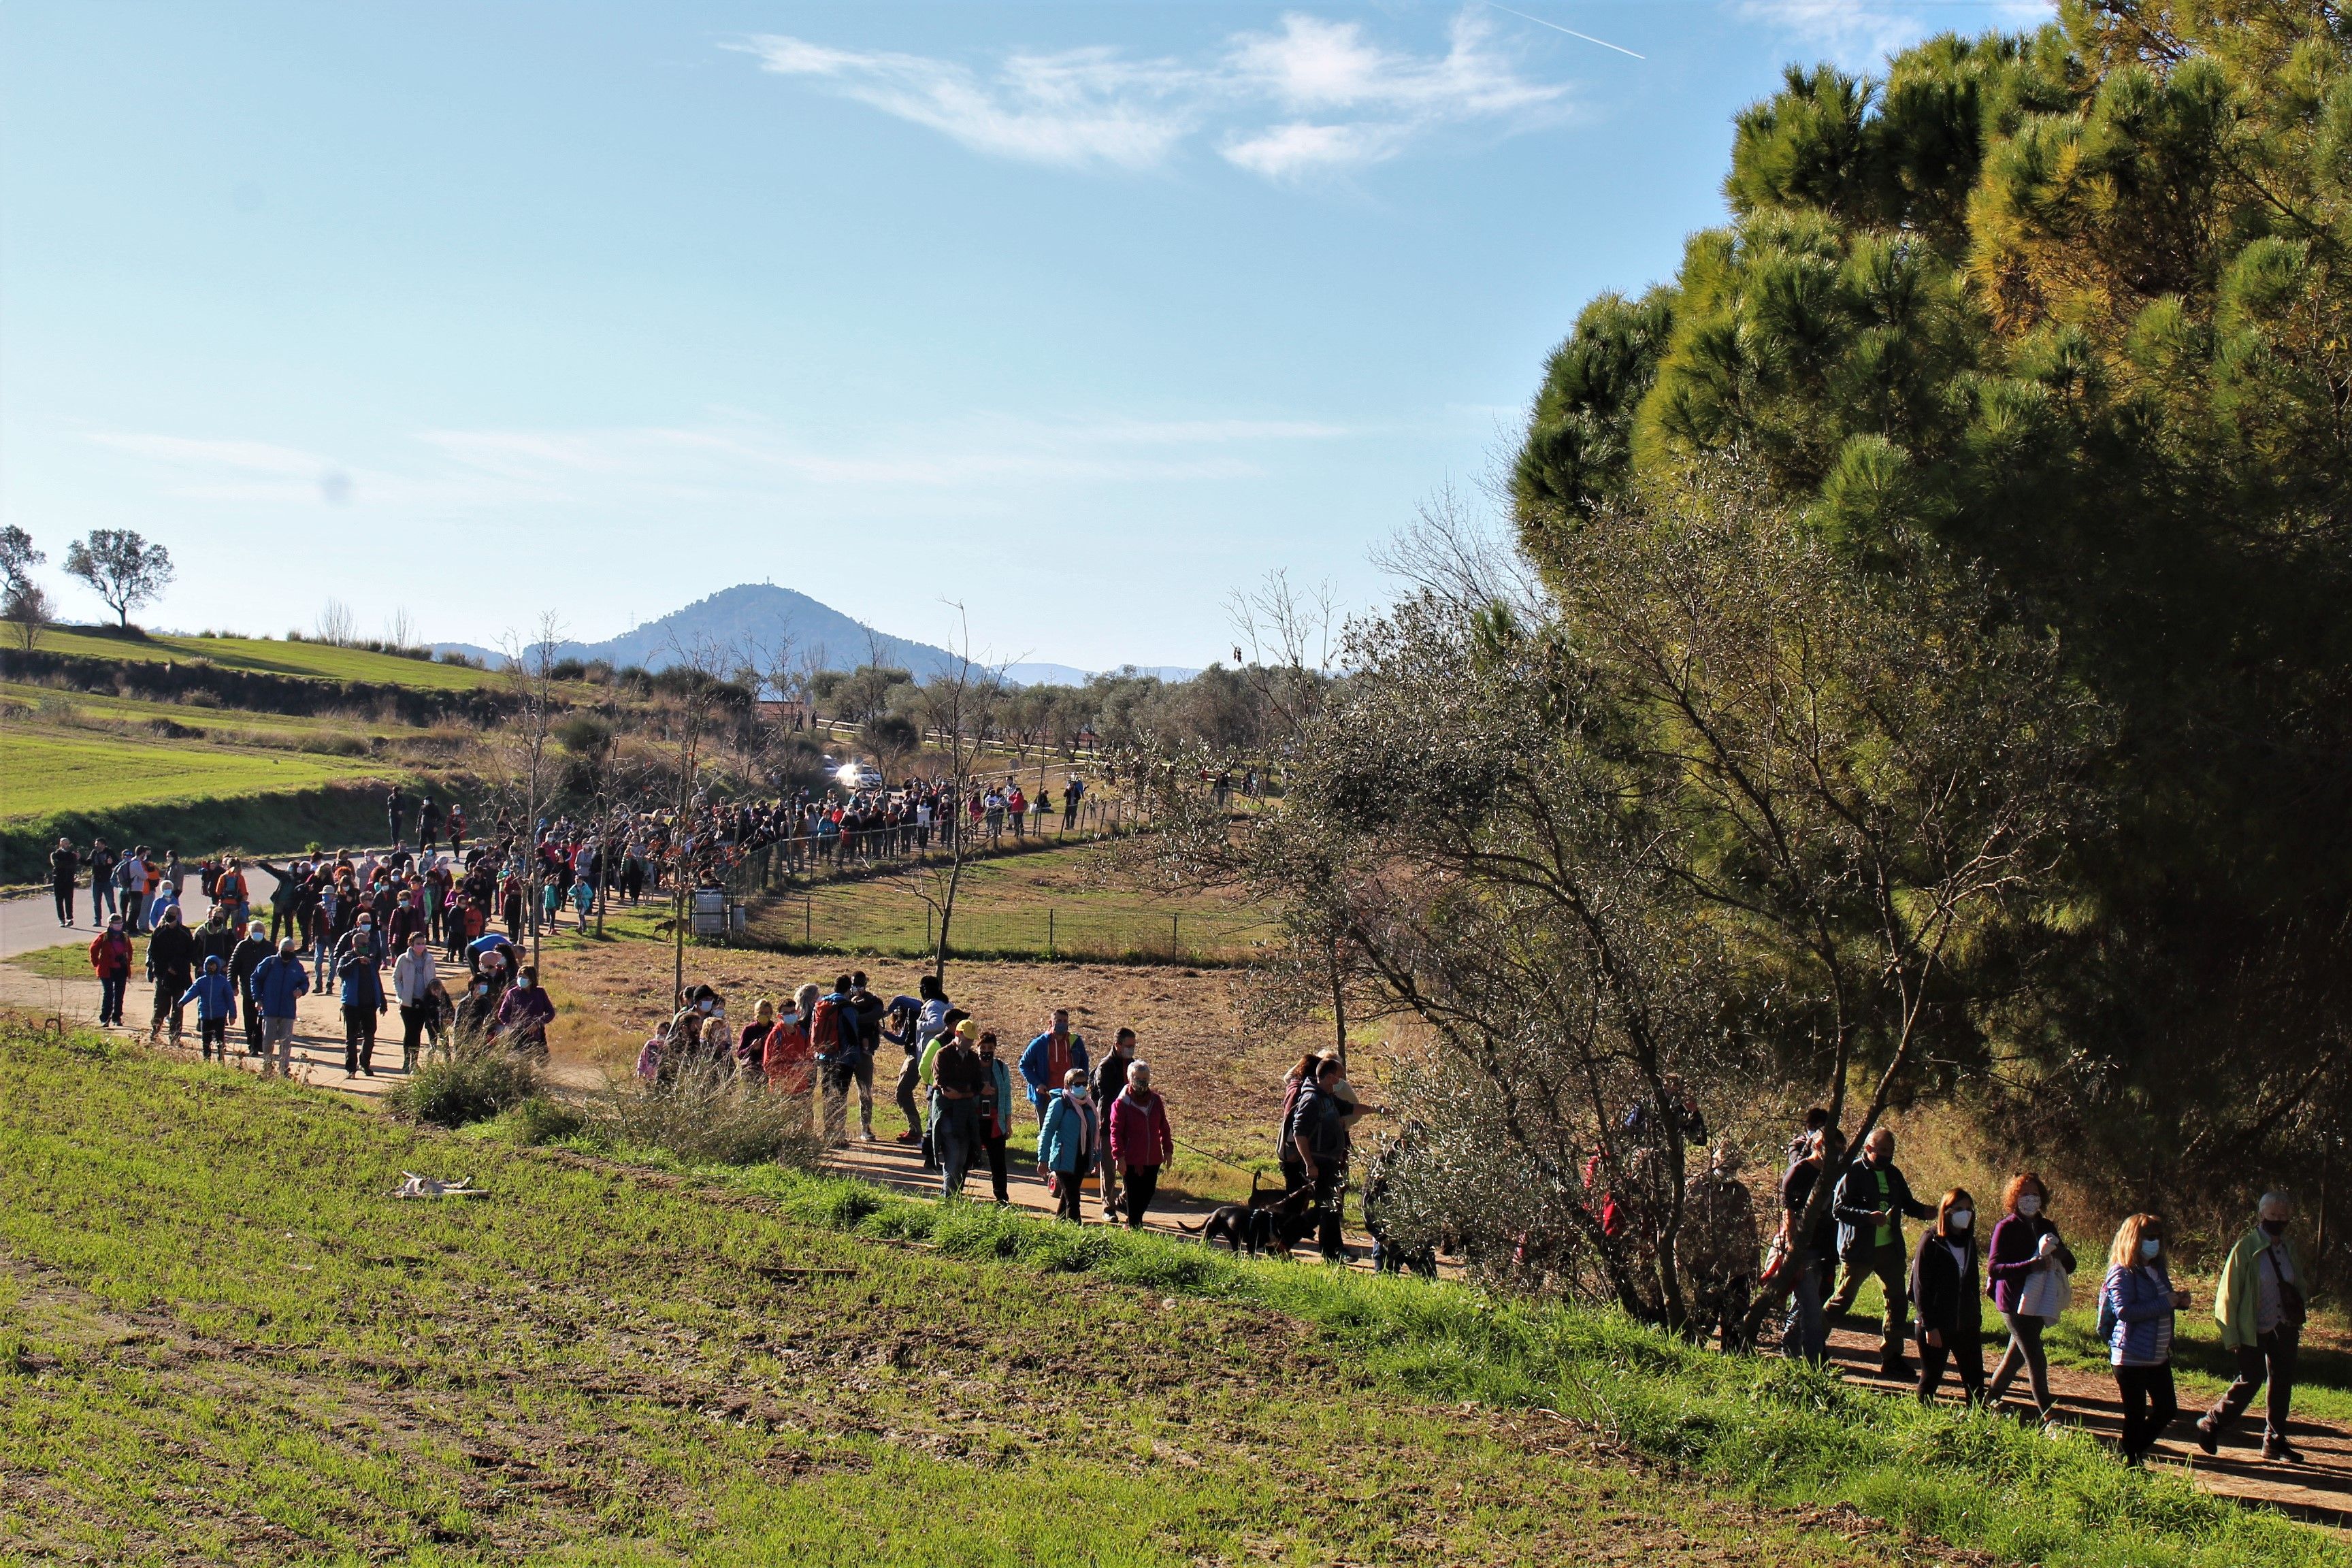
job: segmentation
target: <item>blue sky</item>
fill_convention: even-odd
[[[895,633],[940,641],[956,599],[986,652],[1078,665],[1207,662],[1230,645],[1223,599],[1277,567],[1368,606],[1387,589],[1367,555],[1446,485],[1472,494],[1513,433],[1545,355],[1589,297],[1667,276],[1687,233],[1718,220],[1731,116],[1796,59],[1867,68],[1885,49],[1934,32],[2032,24],[2040,5],[1774,0],[1486,5],[207,5],[19,0],[0,10],[0,518],[33,531],[62,606],[86,619],[100,606],[54,570],[68,539],[95,526],[132,527],[172,548],[180,574],[150,625],[283,632],[341,598],[370,634],[404,608],[423,637],[488,643],[553,608],[574,637],[594,640],[738,581],[775,580]]]

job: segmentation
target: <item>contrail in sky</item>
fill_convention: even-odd
[[[1506,13],[1630,57],[1639,60],[1646,60],[1646,57],[1631,50],[1552,22],[1515,10],[1510,7],[1495,4],[1495,0],[1485,0],[1491,7]]]

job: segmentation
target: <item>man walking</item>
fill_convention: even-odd
[[[49,858],[51,879],[56,911],[61,927],[69,928],[74,924],[75,900],[80,868],[80,859],[67,838],[61,837]]]
[[[228,967],[229,976],[239,1002],[248,1056],[259,1057],[263,1052],[263,1025],[254,998],[253,977],[261,963],[267,961],[275,950],[265,935],[266,928],[257,918],[247,927],[245,935],[231,952]]]
[[[1936,1218],[1936,1210],[1916,1199],[1894,1160],[1895,1140],[1892,1131],[1883,1127],[1872,1131],[1861,1159],[1850,1164],[1835,1190],[1833,1204],[1845,1273],[1826,1311],[1832,1319],[1848,1312],[1864,1279],[1875,1275],[1885,1296],[1881,1351],[1881,1375],[1907,1379],[1914,1374],[1904,1351],[1909,1323],[1907,1280],[1909,1257],[1900,1223],[1905,1216],[1922,1221]]]
[[[395,849],[402,846],[406,801],[396,784],[389,790],[385,798],[390,843]]]
[[[938,1108],[933,1132],[935,1149],[941,1170],[941,1196],[961,1195],[971,1160],[980,1148],[980,1117],[985,1070],[974,1047],[979,1033],[976,1024],[968,1018],[960,1023],[933,1060],[933,1089]]]
[[[1094,1068],[1092,1101],[1097,1110],[1098,1132],[1096,1142],[1096,1154],[1103,1216],[1107,1222],[1117,1218],[1119,1213],[1119,1169],[1108,1136],[1108,1119],[1112,1106],[1127,1086],[1127,1069],[1136,1058],[1138,1037],[1134,1029],[1123,1026],[1117,1031],[1110,1053]]]
[[[183,1037],[183,997],[193,984],[198,950],[194,936],[182,922],[177,906],[167,908],[163,921],[149,939],[146,954],[146,975],[156,985],[149,1041],[157,1041],[167,1016],[171,1025],[171,1043],[177,1047]]]
[[[1055,1009],[1049,1030],[1032,1038],[1019,1058],[1018,1068],[1026,1085],[1026,1094],[1041,1127],[1047,1099],[1063,1085],[1071,1068],[1086,1068],[1087,1058],[1083,1037],[1071,1032],[1067,1009]]]
[[[2293,1208],[2285,1192],[2264,1193],[2258,1205],[2257,1224],[2233,1246],[2224,1264],[2215,1292],[2214,1308],[2223,1346],[2235,1354],[2239,1370],[2235,1380],[2196,1426],[2196,1442],[2209,1457],[2267,1380],[2269,1386],[2263,1450],[2263,1459],[2300,1464],[2304,1458],[2286,1436],[2302,1328],[2306,1315],[2305,1290],[2294,1249],[2285,1234]]]
[[[299,999],[311,989],[309,976],[293,937],[282,938],[275,953],[257,966],[251,984],[254,1006],[262,1016],[262,1073],[266,1078],[275,1068],[279,1077],[290,1077],[291,1045]]]

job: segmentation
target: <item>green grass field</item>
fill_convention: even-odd
[[[54,733],[12,726],[0,733],[0,820],[45,817],[65,811],[97,813],[169,801],[208,799],[289,792],[384,772],[383,763],[290,752],[226,750],[197,742]]]
[[[1274,934],[1270,921],[1236,900],[1147,891],[1108,869],[1097,847],[1075,847],[977,860],[967,866],[959,891],[952,934],[955,950],[967,955],[1167,960],[1228,962],[1243,959]],[[783,945],[915,958],[929,952],[932,916],[918,889],[930,886],[927,879],[894,876],[818,885],[805,894],[784,895],[761,908],[752,933],[760,940]]]
[[[264,673],[461,691],[494,682],[499,677],[483,670],[320,644],[242,637],[153,635],[142,639],[109,637],[67,628],[53,628],[41,636],[41,651],[110,661],[205,659],[222,667]]]
[[[1470,1291],[1288,1264],[1240,1264],[1187,1243],[902,1199],[778,1169],[678,1172],[407,1127],[344,1097],[141,1054],[86,1037],[47,1041],[0,1025],[0,1558],[14,1562],[866,1562],[925,1564],[1633,1562],[1661,1563],[2344,1564],[2352,1555],[2324,1533],[2195,1495],[2178,1479],[2127,1472],[2095,1445],[1863,1394],[1782,1363],[1717,1358],[1600,1314],[1497,1305]],[[416,1205],[388,1198],[403,1170],[472,1176],[489,1198]]]
[[[56,715],[66,714],[73,721],[135,725],[163,721],[201,731],[205,740],[220,743],[259,743],[291,747],[310,737],[355,734],[394,740],[427,733],[424,728],[372,716],[355,721],[353,714],[293,715],[229,708],[213,708],[98,693],[68,692],[20,683],[0,682],[0,710],[9,723],[66,729]]]

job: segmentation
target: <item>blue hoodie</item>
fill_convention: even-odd
[[[379,971],[364,953],[355,952],[346,956],[337,968],[341,983],[341,1004],[345,1007],[374,1008],[382,1012],[385,1006],[385,997]]]
[[[194,1005],[199,1022],[233,1020],[236,1016],[236,991],[218,957],[205,959],[205,971],[180,998],[180,1005]]]

